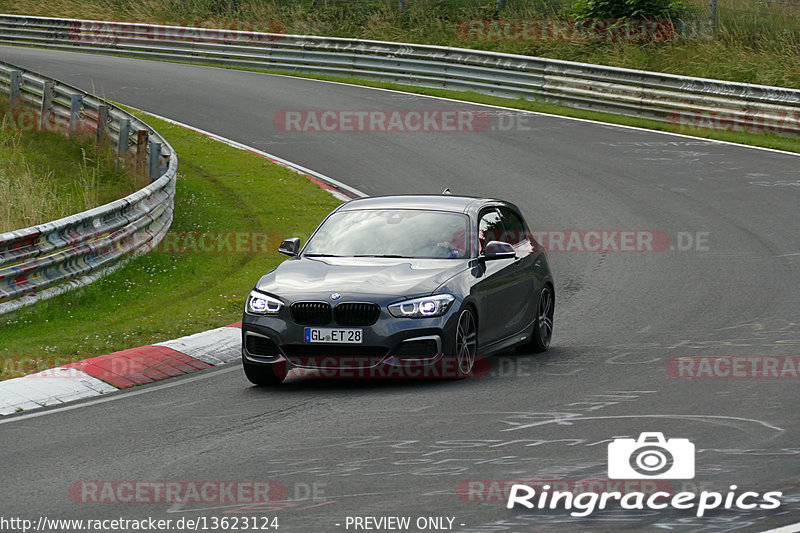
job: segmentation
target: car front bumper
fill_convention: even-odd
[[[454,303],[443,316],[428,318],[397,318],[391,315],[384,306],[376,323],[372,325],[355,327],[362,330],[363,338],[361,344],[331,344],[306,342],[304,333],[307,326],[294,323],[286,308],[277,317],[244,313],[242,327],[242,355],[244,363],[254,365],[284,365],[287,371],[295,368],[319,370],[323,372],[334,371],[342,375],[349,371],[374,370],[376,375],[399,373],[413,377],[433,367],[440,367],[445,355],[454,353],[453,341],[457,324],[458,302]],[[333,325],[319,327],[339,327]]]

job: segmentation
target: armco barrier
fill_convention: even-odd
[[[419,86],[473,91],[507,97],[533,99],[572,107],[689,125],[730,129],[751,129],[792,134],[800,133],[800,90],[721,81],[484,51],[414,44],[309,36],[272,34],[213,29],[7,15],[0,15],[0,44],[32,45],[145,58],[354,76]]]
[[[58,124],[67,131],[94,131],[98,138],[106,136],[116,145],[120,156],[128,157],[144,166],[149,153],[150,184],[127,197],[90,210],[51,222],[0,234],[0,314],[92,281],[101,273],[133,253],[147,251],[159,242],[170,226],[172,219],[178,159],[171,146],[145,123],[132,115],[101,99],[70,86],[0,61],[0,92],[7,94],[12,106],[35,107],[42,123]],[[12,198],[3,201],[16,201]]]

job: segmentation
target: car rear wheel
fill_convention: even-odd
[[[280,363],[264,365],[253,364],[243,360],[244,372],[248,380],[252,383],[259,386],[277,386],[282,383],[286,376],[285,363]]]

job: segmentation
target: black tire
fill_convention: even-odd
[[[537,353],[544,352],[549,348],[553,332],[553,322],[555,302],[554,292],[549,285],[545,285],[540,292],[538,301],[535,321],[531,340],[525,347],[530,351]]]
[[[444,356],[442,367],[442,378],[461,379],[471,375],[477,355],[477,322],[474,313],[471,308],[467,307],[460,311],[457,324],[455,330],[451,352]]]
[[[285,367],[285,363],[280,363],[265,365],[249,363],[243,360],[243,366],[244,372],[248,380],[255,385],[269,387],[280,385],[284,380],[286,376]],[[281,368],[275,368],[279,366]]]

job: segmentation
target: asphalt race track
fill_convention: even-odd
[[[63,518],[171,518],[207,516],[278,516],[281,531],[347,531],[347,516],[451,517],[456,531],[761,531],[800,521],[800,428],[797,415],[798,379],[755,378],[683,379],[668,375],[667,360],[679,356],[800,356],[800,158],[788,154],[567,119],[491,109],[397,93],[255,73],[34,49],[1,47],[0,58],[120,102],[196,126],[290,160],[371,194],[453,192],[503,197],[518,203],[535,230],[645,230],[668,233],[673,250],[646,252],[551,252],[557,299],[554,346],[544,355],[506,353],[494,359],[489,375],[458,382],[301,379],[271,391],[251,387],[238,367],[225,367],[96,400],[89,405],[3,419],[0,432],[4,516]],[[713,511],[698,519],[691,510],[624,510],[614,506],[585,518],[572,518],[567,510],[505,509],[504,498],[480,489],[496,481],[524,479],[581,481],[607,479],[607,444],[617,436],[636,437],[641,431],[662,431],[667,438],[689,438],[696,446],[696,478],[671,482],[675,491],[783,491],[783,504],[778,510]],[[102,480],[271,480],[284,484],[290,500],[273,506],[148,503],[84,503],[68,490],[75,482]],[[362,110],[482,109],[490,112],[493,127],[481,132],[435,133],[282,133],[272,126],[278,111],[303,109]]]

